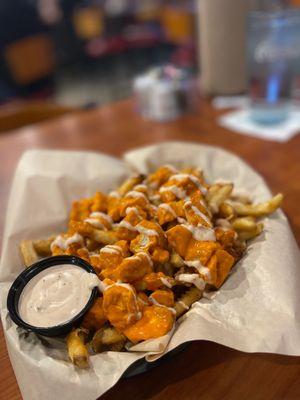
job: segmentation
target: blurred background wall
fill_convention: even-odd
[[[195,51],[196,46],[195,19],[196,1],[190,0],[169,1],[155,0],[0,0],[0,104],[17,98],[36,99],[49,99],[57,103],[72,106],[86,106],[90,104],[101,104],[130,95],[132,78],[150,66],[169,62],[194,71],[197,67]]]

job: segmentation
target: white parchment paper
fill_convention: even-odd
[[[229,278],[211,300],[203,298],[184,316],[179,320],[171,333],[160,339],[151,340],[134,346],[130,352],[122,353],[107,352],[91,357],[91,368],[87,370],[77,370],[68,361],[64,343],[59,340],[44,340],[20,330],[9,318],[6,307],[6,298],[11,283],[23,269],[18,247],[20,241],[27,238],[36,239],[65,230],[68,213],[73,200],[94,194],[98,190],[106,192],[116,187],[130,171],[148,172],[160,165],[168,163],[177,166],[197,166],[204,169],[209,182],[219,178],[232,180],[237,188],[248,190],[256,202],[270,198],[270,193],[263,179],[239,158],[221,149],[189,143],[171,142],[131,151],[125,155],[125,162],[100,154],[84,152],[49,151],[31,151],[24,154],[19,163],[13,183],[7,211],[0,268],[1,296],[1,316],[10,357],[24,400],[51,400],[55,398],[69,400],[94,400],[114,385],[128,367],[135,361],[145,356],[150,361],[159,357],[163,350],[168,351],[187,341],[206,339],[246,352],[270,352],[300,356],[300,263],[299,250],[284,214],[280,210],[265,220],[265,232],[250,243],[246,255],[234,268]]]

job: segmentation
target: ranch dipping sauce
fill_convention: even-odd
[[[50,267],[45,269],[32,278],[24,288],[21,294],[18,305],[20,317],[27,323],[35,327],[47,328],[62,324],[67,322],[80,313],[89,301],[93,288],[99,285],[99,280],[97,276],[75,265],[69,264],[63,264]]]

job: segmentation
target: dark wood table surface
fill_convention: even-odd
[[[127,100],[85,112],[70,115],[51,121],[9,132],[0,134],[0,228],[3,228],[6,204],[13,174],[18,159],[25,150],[34,148],[92,150],[119,156],[126,150],[143,145],[170,140],[185,140],[219,146],[232,151],[239,155],[257,170],[265,179],[274,193],[282,191],[286,196],[283,208],[289,219],[298,242],[300,243],[300,134],[286,143],[269,142],[236,134],[218,126],[216,120],[220,112],[215,111],[207,101],[201,101],[197,115],[185,116],[174,122],[162,124],[143,120],[134,112],[132,102]],[[174,399],[237,400],[300,399],[300,358],[268,354],[248,354],[236,351],[214,343],[202,341],[190,344],[187,349],[149,372],[133,378],[123,379],[103,396],[102,400],[135,399]],[[0,400],[20,400],[21,396],[8,356],[2,330],[0,336]]]

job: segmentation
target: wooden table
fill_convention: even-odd
[[[221,146],[238,154],[263,175],[274,193],[280,191],[284,192],[286,196],[283,208],[288,216],[297,239],[300,244],[300,165],[299,161],[300,149],[300,135],[285,143],[268,142],[236,134],[218,126],[216,120],[218,113],[204,100],[200,105],[198,115],[184,117],[174,122],[162,124],[142,120],[133,110],[132,101],[125,101],[78,114],[68,115],[60,119],[6,133],[0,134],[0,224],[3,228],[5,207],[11,181],[16,164],[23,151],[34,148],[90,150],[99,151],[118,156],[128,149],[156,142],[171,140],[187,140]],[[235,400],[300,399],[300,358],[275,355],[257,354],[246,354],[210,342],[197,342],[192,344],[183,352],[149,372],[134,378],[123,379],[101,398],[106,400],[131,399],[217,400],[222,399]],[[0,399],[17,400],[21,397],[9,360],[2,331],[1,330],[0,345]]]

